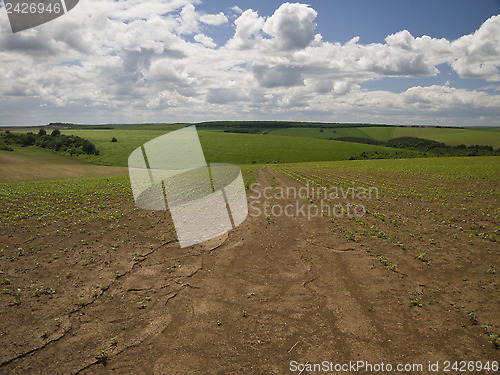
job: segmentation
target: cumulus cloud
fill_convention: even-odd
[[[452,47],[456,57],[451,65],[460,76],[464,78],[483,78],[489,81],[500,81],[500,14],[489,19],[483,24],[481,28],[474,33],[463,37],[452,43]]]
[[[229,22],[227,17],[226,16],[223,12],[221,12],[217,14],[207,14],[200,17],[200,21],[208,25],[214,26],[218,26]]]
[[[198,31],[198,17],[194,5],[189,4],[184,7],[180,13],[180,17],[178,19],[180,25],[176,31],[180,34],[192,34]]]
[[[247,49],[257,44],[257,42],[262,40],[261,31],[265,23],[264,18],[260,17],[257,12],[253,11],[252,9],[248,9],[237,18],[234,23],[236,27],[234,37],[227,42],[228,47],[238,49]]]
[[[262,30],[275,38],[275,44],[278,49],[285,50],[303,49],[309,45],[314,40],[315,36],[314,32],[317,25],[313,21],[317,16],[317,12],[307,5],[296,3],[292,4],[287,2],[281,5],[272,16],[268,18]]]
[[[211,48],[215,48],[217,45],[213,40],[213,39],[203,34],[198,34],[194,36],[194,40],[206,46]]]
[[[202,121],[208,118],[288,118],[345,121],[417,123],[443,121],[499,123],[500,105],[498,89],[470,90],[454,88],[450,84],[410,88],[399,93],[363,89],[363,83],[388,77],[420,77],[437,75],[440,64],[449,64],[461,78],[480,78],[493,83],[500,81],[500,16],[491,17],[475,32],[453,41],[422,36],[415,37],[405,30],[395,32],[380,43],[361,44],[358,36],[345,43],[326,41],[315,32],[317,12],[306,4],[284,3],[269,17],[264,17],[254,10],[231,9],[235,15],[232,35],[217,45],[211,36],[222,24],[227,29],[228,17],[223,13],[205,14],[196,7],[201,1],[183,0],[86,0],[65,16],[34,29],[12,35],[6,17],[0,20],[0,122],[7,124],[57,121],[90,122]]]

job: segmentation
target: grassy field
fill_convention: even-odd
[[[361,129],[355,128],[341,128],[333,129],[329,128],[325,129],[309,128],[291,128],[287,129],[277,129],[269,130],[269,134],[273,135],[282,136],[302,137],[307,138],[327,139],[331,138],[346,137],[366,137],[366,135]]]
[[[500,147],[500,130],[496,128],[463,129],[455,128],[415,127],[364,127],[358,128],[355,127],[351,128],[324,129],[320,133],[320,129],[306,128],[274,129],[268,132],[273,135],[326,139],[331,138],[348,137],[369,138],[381,141],[387,141],[394,138],[407,137],[412,137],[429,139],[444,143],[453,146],[463,144],[467,146],[478,145],[484,145],[491,146],[496,149]]]
[[[500,132],[497,130],[488,130],[482,129],[478,130],[472,129],[435,128],[403,128],[399,127],[394,130],[393,138],[406,137],[417,137],[429,139],[445,143],[446,144],[454,146],[462,144],[467,146],[476,145],[485,145],[490,146],[496,149],[500,147]]]
[[[395,127],[367,127],[369,128],[364,128],[360,130],[365,134],[365,137],[370,138],[381,141],[387,141],[394,138],[394,133],[397,128]]]
[[[266,135],[237,134],[202,130],[198,132],[207,162],[223,162],[241,165],[273,162],[288,163],[311,161],[346,160],[352,157],[361,158],[361,153],[368,153],[372,155],[387,156],[397,155],[401,157],[413,157],[419,154],[414,152],[377,146],[348,143],[321,139]],[[88,139],[94,143],[101,153],[98,157],[92,156],[79,156],[80,160],[98,164],[125,167],[128,162],[128,157],[133,150],[150,140],[165,134],[166,130],[128,130],[115,129],[111,130],[64,130],[63,134],[72,134]],[[117,138],[118,142],[110,142],[113,137]],[[304,131],[311,132],[310,128]]]
[[[49,150],[32,147],[24,147],[14,146],[14,152],[0,151],[0,182],[13,182],[35,180],[47,180],[69,178],[88,177],[109,176],[124,175],[128,173],[127,168],[107,167],[86,163],[76,158]]]

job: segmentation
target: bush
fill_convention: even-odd
[[[1,137],[0,139],[0,150],[9,151],[13,151],[13,148],[6,144],[4,140]]]
[[[45,129],[40,129],[38,135],[41,136],[45,136],[47,133]]]
[[[36,138],[34,134],[32,133],[28,133],[24,135],[23,134],[21,141],[21,143],[22,147],[26,147],[34,144],[36,140]]]
[[[111,141],[112,142],[118,142],[118,141],[114,136]]]
[[[53,146],[53,149],[56,151],[60,151],[63,147],[64,145],[61,141],[57,141]]]
[[[59,130],[55,129],[50,136],[39,132],[36,134],[29,132],[25,134],[21,133],[13,133],[2,135],[1,140],[3,144],[7,145],[14,144],[18,144],[25,147],[34,145],[38,147],[50,149],[62,152],[68,152],[73,155],[85,154],[92,155],[90,154],[99,155],[99,152],[93,143],[80,137],[72,135],[68,136],[60,134]]]
[[[84,141],[82,148],[83,152],[89,155],[91,154],[95,154],[96,149],[94,145],[90,142],[88,141]]]

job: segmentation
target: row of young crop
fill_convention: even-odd
[[[499,242],[499,211],[495,204],[496,194],[492,187],[478,186],[477,181],[464,180],[458,187],[455,179],[450,181],[442,176],[424,175],[420,173],[414,174],[408,172],[404,175],[392,172],[374,171],[339,170],[332,168],[306,165],[290,165],[273,167],[279,172],[304,185],[309,185],[313,188],[324,187],[339,187],[345,190],[360,187],[368,188],[375,187],[379,194],[378,199],[361,202],[366,206],[366,218],[357,218],[351,215],[351,220],[361,226],[356,232],[376,234],[382,237],[392,238],[399,244],[398,234],[403,226],[407,232],[411,227],[410,237],[425,238],[431,244],[435,242],[433,232],[443,231],[447,228],[454,228],[465,232],[470,236],[477,236],[492,242]],[[319,200],[334,204],[329,197],[319,197]],[[347,235],[353,239],[352,230],[347,230]],[[367,220],[370,224],[370,231],[364,225]],[[384,229],[378,229],[379,225]],[[430,234],[428,228],[432,228]]]
[[[500,348],[499,327],[491,318],[495,309],[490,296],[498,296],[498,254],[500,250],[499,235],[500,227],[497,184],[498,180],[494,172],[487,179],[475,173],[447,174],[444,168],[429,167],[401,170],[385,165],[381,168],[351,163],[346,167],[336,163],[315,164],[273,165],[272,170],[285,176],[291,183],[301,186],[311,186],[316,195],[308,197],[309,202],[319,209],[324,202],[333,205],[341,203],[342,199],[333,198],[328,192],[340,187],[347,189],[353,186],[378,186],[379,199],[351,200],[355,204],[363,204],[366,210],[364,215],[349,214],[340,217],[323,212],[325,219],[330,221],[332,235],[362,247],[373,259],[372,268],[386,268],[388,273],[406,280],[408,278],[421,280],[419,290],[408,288],[410,306],[427,310],[431,300],[436,301],[442,311],[452,309],[462,317],[459,323],[463,329],[467,329],[467,324],[474,326],[481,325],[495,348]],[[480,299],[479,305],[470,301]],[[333,188],[325,191],[322,187]],[[445,278],[445,283],[437,286]]]

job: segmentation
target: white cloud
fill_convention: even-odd
[[[213,39],[203,34],[198,34],[194,36],[194,40],[207,46],[207,47],[214,48],[218,45],[213,41]]]
[[[208,90],[206,98],[207,102],[213,104],[226,104],[235,102],[248,101],[249,97],[247,93],[243,89],[239,88],[234,88],[228,87],[230,88],[212,88]]]
[[[234,7],[231,7],[231,10],[236,13],[239,14],[243,13],[243,11],[240,7],[236,6],[232,6]]]
[[[456,59],[450,64],[460,76],[464,78],[483,78],[489,81],[500,81],[500,15],[492,17],[485,22],[480,29],[473,34],[465,36],[452,43],[452,47],[455,52]]]
[[[302,85],[304,84],[304,82],[300,68],[290,67],[285,65],[277,66],[256,65],[252,67],[252,72],[261,86],[266,88],[283,87],[292,87]]]
[[[198,16],[195,9],[194,5],[190,4],[184,6],[182,10],[178,19],[180,25],[176,31],[180,34],[192,34],[198,31]]]
[[[317,12],[307,5],[296,3],[292,4],[287,2],[281,5],[272,16],[268,18],[263,28],[264,32],[274,37],[276,47],[281,50],[287,50],[302,49],[306,47],[313,41],[315,36],[314,32],[316,25],[313,21],[317,16]]]
[[[226,16],[223,12],[221,12],[217,14],[207,14],[200,17],[200,21],[208,25],[214,26],[218,26],[229,22],[228,18]]]
[[[199,1],[179,0],[85,0],[65,16],[34,29],[12,35],[6,17],[0,19],[0,122],[5,124],[59,121],[84,122],[202,121],[208,118],[246,119],[261,118],[380,122],[421,123],[446,122],[500,124],[500,104],[498,90],[489,88],[488,92],[454,88],[449,85],[410,88],[400,93],[364,90],[362,83],[386,77],[417,77],[437,75],[439,64],[449,64],[461,78],[480,78],[493,83],[500,81],[500,16],[491,17],[476,32],[453,41],[425,36],[415,37],[405,30],[389,35],[383,43],[360,44],[358,36],[344,44],[325,41],[315,31],[316,11],[307,5],[285,3],[267,18],[248,8],[234,20],[234,34],[218,47],[209,33],[228,21],[225,13],[201,14],[196,7]]]
[[[262,40],[261,31],[265,22],[264,18],[260,17],[257,12],[250,9],[242,13],[241,16],[236,19],[234,23],[236,27],[235,33],[232,39],[227,42],[228,47],[238,49],[247,49],[257,44],[257,42]]]

